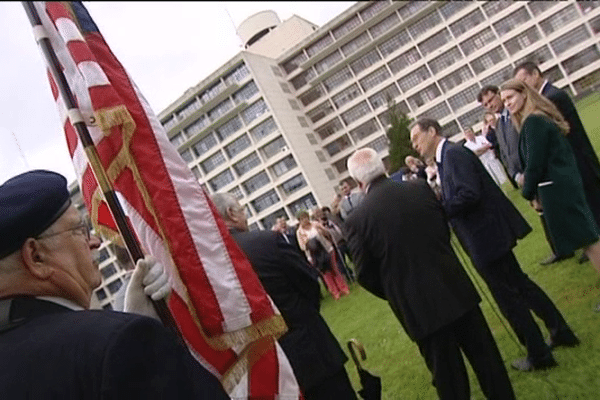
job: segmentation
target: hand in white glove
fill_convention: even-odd
[[[168,276],[161,263],[157,262],[152,256],[148,256],[137,261],[136,266],[128,285],[125,294],[125,307],[124,311],[148,316],[159,319],[150,298],[156,301],[165,298],[170,294],[171,290],[168,280]]]

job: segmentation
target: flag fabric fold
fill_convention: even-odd
[[[283,319],[265,291],[245,256],[233,239],[198,181],[169,141],[163,127],[131,78],[105,42],[96,25],[81,2],[34,2],[46,36],[50,42],[92,138],[101,165],[145,251],[160,260],[169,272],[173,290],[168,302],[168,306],[192,354],[196,360],[218,377],[233,399],[299,399],[301,395],[289,362],[276,341],[287,329]],[[67,148],[72,158],[85,203],[97,232],[108,240],[119,241],[117,228],[88,160],[87,152],[77,135],[72,123],[72,112],[66,108],[57,86],[57,78],[48,72],[50,86],[64,127]]]

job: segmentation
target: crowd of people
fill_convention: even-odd
[[[457,255],[450,236],[453,231],[528,355],[510,362],[511,367],[523,372],[557,367],[554,348],[579,346],[580,339],[546,292],[524,272],[512,249],[533,229],[503,191],[506,180],[536,209],[552,253],[544,265],[574,256],[579,248],[600,274],[600,164],[569,95],[549,84],[535,64],[526,61],[515,69],[513,78],[498,86],[483,86],[477,99],[485,109],[481,134],[465,128],[463,144],[449,141],[436,120],[421,117],[410,126],[410,141],[419,157],[408,156],[402,169],[390,175],[375,150],[368,148],[359,149],[347,159],[348,173],[331,205],[298,212],[294,226],[285,218],[278,218],[270,230],[249,231],[245,210],[231,193],[215,193],[212,202],[286,322],[289,330],[278,340],[291,365],[305,399],[357,399],[344,366],[348,358],[318,310],[323,296],[319,282],[335,301],[349,294],[355,281],[376,297],[386,300],[410,339],[416,343],[440,399],[470,399],[469,379],[465,359],[470,364],[487,399],[515,399],[503,358],[480,308],[481,299]],[[101,279],[90,253],[100,245],[70,201],[65,178],[53,172],[37,170],[18,175],[0,186],[0,207],[11,212],[0,214],[0,355],[9,362],[0,367],[0,387],[7,398],[22,398],[24,392],[33,398],[97,398],[87,393],[102,393],[107,398],[228,398],[216,377],[194,360],[186,349],[158,322],[150,300],[160,300],[170,294],[163,267],[150,257],[137,261],[119,298],[118,312],[88,310],[91,296]],[[534,316],[542,321],[548,332],[547,340]],[[36,380],[34,389],[25,383]]]

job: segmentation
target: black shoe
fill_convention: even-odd
[[[565,255],[560,256],[552,254],[547,258],[540,262],[540,265],[547,265],[552,264],[556,262],[571,258],[575,255],[572,252],[571,254]]]
[[[540,361],[533,363],[528,357],[514,360],[511,364],[512,368],[523,372],[527,372],[537,370],[543,370],[558,366],[558,365],[554,358],[551,355],[547,357],[542,361]]]
[[[551,349],[555,349],[557,347],[575,347],[579,345],[581,341],[572,333],[569,335],[558,336],[549,340],[548,345]]]
[[[578,260],[578,263],[581,264],[582,264],[589,260],[589,259],[585,253],[583,253]]]

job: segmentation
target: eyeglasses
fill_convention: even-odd
[[[37,236],[36,239],[42,239],[54,236],[65,233],[71,231],[80,234],[85,237],[88,242],[91,238],[91,228],[87,222],[83,222],[74,227],[57,232],[41,235]]]

